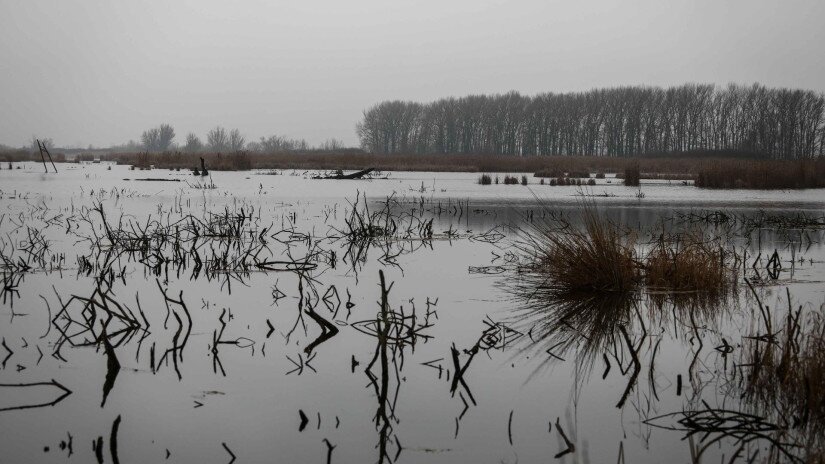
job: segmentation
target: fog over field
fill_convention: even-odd
[[[147,1],[117,2],[14,1],[0,0],[0,137],[0,143],[13,146],[27,145],[32,135],[52,138],[57,146],[107,146],[140,139],[141,131],[165,121],[175,126],[180,144],[189,131],[202,135],[217,125],[240,128],[247,140],[276,133],[317,144],[334,137],[350,147],[359,144],[355,129],[363,110],[382,100],[395,99],[425,102],[444,97],[473,94],[562,92],[623,85],[670,86],[690,82],[724,85],[732,82],[825,91],[825,26],[825,3],[817,0],[780,1],[545,1],[505,2],[453,1],[385,2],[376,0],[292,2]]]

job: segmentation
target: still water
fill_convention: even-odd
[[[545,185],[477,185],[477,174],[395,172],[364,180],[314,180],[311,172],[213,172],[209,180],[170,170],[132,171],[123,166],[58,164],[59,174],[42,174],[42,166],[27,162],[22,169],[0,171],[0,240],[4,289],[0,302],[0,431],[0,463],[117,462],[242,463],[277,462],[389,463],[690,462],[702,447],[702,462],[728,461],[742,444],[734,438],[687,434],[673,414],[705,407],[754,412],[756,407],[741,400],[736,373],[749,338],[760,330],[759,302],[773,309],[770,319],[781,322],[789,306],[819,313],[825,299],[821,218],[825,210],[825,191],[707,191],[677,181],[642,184],[641,189],[625,187],[616,179],[600,179],[594,187],[552,187]],[[733,293],[711,303],[686,307],[677,297],[654,301],[643,291],[629,306],[614,304],[606,312],[619,321],[628,339],[595,323],[547,326],[546,316],[565,303],[547,301],[547,313],[526,310],[512,288],[514,264],[521,258],[513,246],[538,224],[565,216],[574,226],[585,202],[594,202],[603,215],[634,231],[641,244],[664,228],[703,227],[724,236],[726,246],[748,258]],[[352,233],[353,211],[381,226],[366,236]],[[767,458],[771,442],[754,438],[740,455],[743,462],[758,449]],[[748,228],[706,220],[716,210]],[[775,250],[782,266],[775,276],[768,275],[766,263]],[[810,219],[804,224],[774,220],[801,216]],[[596,311],[590,303],[575,312]]]

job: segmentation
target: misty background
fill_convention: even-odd
[[[178,145],[190,131],[202,137],[217,125],[238,129],[247,140],[277,134],[319,144],[332,137],[349,146],[359,145],[355,127],[365,109],[382,100],[430,101],[443,97],[473,94],[561,92],[625,85],[671,86],[689,82],[720,84],[758,82],[767,86],[825,90],[825,3],[820,0],[778,1],[647,1],[443,1],[390,2],[373,0],[285,2],[269,1],[146,1],[112,2],[108,1],[0,0],[0,143],[15,146],[28,145],[32,135],[52,138],[56,146],[106,146],[140,140],[142,131],[165,122],[174,126]]]

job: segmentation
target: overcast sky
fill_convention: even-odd
[[[635,84],[666,86],[688,82],[726,84],[730,82],[825,90],[825,0],[567,0],[493,1],[471,0],[404,1],[384,0],[222,1],[0,0],[0,143],[18,146],[27,143],[33,134],[53,138],[57,145],[104,146],[139,139],[142,130],[166,121],[174,126],[180,143],[190,131],[202,136],[216,125],[240,129],[248,140],[274,134],[306,139],[314,145],[331,136],[356,146],[355,125],[364,109],[384,99],[428,101],[441,97],[479,93],[567,91]]]

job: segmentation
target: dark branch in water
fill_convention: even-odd
[[[119,414],[114,421],[112,427],[110,437],[110,452],[113,464],[119,464],[118,451],[117,446],[118,448],[117,436],[121,420],[121,416]]]
[[[50,406],[54,406],[73,393],[73,392],[53,379],[49,382],[22,383],[14,384],[0,384],[0,388],[20,388],[40,386],[52,386],[57,388],[63,392],[58,398],[51,402],[28,405],[7,407],[5,408],[0,408],[0,412],[6,411],[30,409],[38,408]]]

